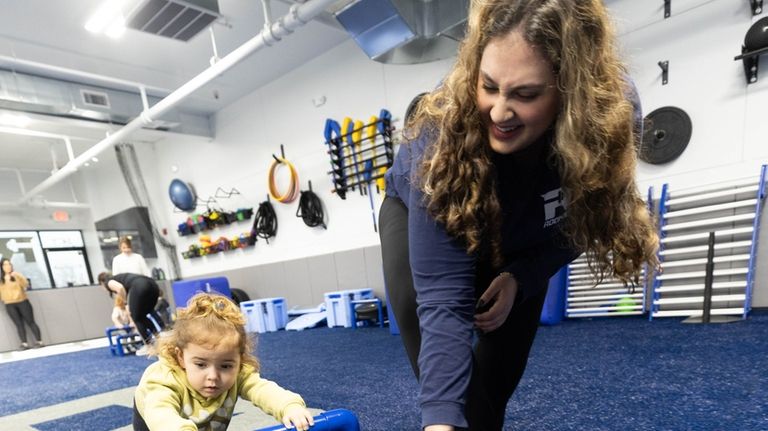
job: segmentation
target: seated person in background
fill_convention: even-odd
[[[153,349],[160,359],[146,369],[135,392],[133,422],[134,430],[185,430],[196,431],[200,429],[224,430],[228,427],[238,397],[244,398],[279,420],[287,427],[294,427],[298,430],[307,430],[314,422],[301,397],[259,376],[259,362],[252,354],[253,348],[252,341],[245,332],[245,322],[240,310],[229,298],[216,294],[199,293],[192,298],[185,309],[180,311],[172,329],[162,334]]]
[[[112,269],[111,273],[114,275],[129,273],[143,275],[149,277],[151,273],[144,258],[140,254],[132,252],[132,245],[130,237],[126,236],[122,236],[119,240],[119,246],[121,253],[114,257],[112,263]]]
[[[120,296],[116,296],[114,305],[111,317],[113,322],[116,327],[120,327],[129,326],[134,327],[133,321],[131,320],[130,313],[127,308],[125,299]]]
[[[127,308],[125,299],[118,295],[115,298],[115,303],[111,316],[114,326],[118,328],[127,327],[129,329],[114,333],[117,335],[128,334],[135,331],[135,326],[131,318],[130,313]],[[135,337],[121,339],[119,343],[123,345],[124,352],[133,353],[141,346],[142,342],[141,338],[136,332]]]

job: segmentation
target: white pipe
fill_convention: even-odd
[[[0,126],[0,133],[4,133],[17,135],[47,138],[55,139],[68,140],[69,138],[68,136],[37,131],[21,128],[16,127]]]
[[[271,0],[262,0],[263,13],[264,17],[264,28],[267,28],[272,24],[271,19],[271,6],[269,2]]]
[[[28,207],[45,209],[46,208],[60,208],[83,209],[90,209],[91,205],[86,203],[72,202],[44,201],[44,200],[38,203],[30,204],[23,208],[28,208]],[[5,202],[0,202],[0,207],[20,208],[18,201],[9,202]]]
[[[219,61],[220,59],[217,48],[214,31],[212,26],[210,27],[209,28],[209,32],[211,40],[213,55],[210,60],[209,63],[212,65]]]
[[[144,87],[144,84],[137,82],[119,79],[57,66],[20,59],[14,57],[0,56],[0,64],[7,64],[16,70],[31,73],[42,70],[58,74],[76,78],[80,78],[91,82],[95,81],[104,84],[116,85],[125,89],[135,89]],[[153,94],[166,94],[170,90],[157,87],[151,87]]]
[[[15,135],[36,137],[54,139],[59,139],[64,142],[69,161],[75,160],[74,154],[71,140],[69,136],[37,131],[14,127],[0,126],[0,133],[13,134]],[[86,140],[84,137],[80,139]],[[54,164],[55,166],[55,159]]]
[[[22,175],[20,170],[19,169],[15,169],[16,174],[20,189],[22,195],[24,195],[26,193]]]
[[[57,157],[53,143],[49,143],[49,151],[51,156],[52,162],[52,172],[54,172],[58,170],[58,166]],[[25,194],[24,190],[23,192],[22,190],[22,195]]]
[[[304,4],[292,6],[287,14],[271,25],[269,29],[264,29],[257,35],[171,93],[142,114],[71,161],[19,199],[19,203],[25,202],[75,172],[78,167],[108,148],[117,143],[126,139],[130,134],[144,125],[152,118],[157,118],[194,92],[228,70],[236,64],[265,46],[269,46],[308,22],[337,0],[312,0]]]
[[[63,137],[63,138],[67,152],[68,158],[68,163],[75,159],[74,154],[74,153],[70,138],[66,136]]]

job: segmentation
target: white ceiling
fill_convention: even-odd
[[[64,79],[88,82],[82,78],[75,79],[58,70],[32,67],[28,64],[40,64],[143,84],[155,96],[164,97],[209,67],[214,51],[210,32],[206,29],[186,43],[129,29],[117,40],[101,35],[94,35],[84,29],[85,22],[104,0],[3,0],[0,16],[0,68]],[[317,20],[309,23],[273,47],[256,52],[182,102],[178,108],[204,114],[211,114],[258,88],[348,39],[348,35],[325,14],[325,23]],[[225,22],[218,22],[212,25],[218,56],[223,57],[258,34],[264,25],[261,0],[219,0],[220,13],[225,17]],[[52,169],[51,147],[55,150],[59,163],[67,162],[64,141],[56,138],[19,136],[0,131],[0,168]],[[103,139],[110,126],[93,122],[56,119],[34,114],[28,129],[72,137],[72,145],[76,155]],[[286,14],[293,0],[271,0],[272,20]],[[350,0],[339,0],[329,11],[336,10]]]

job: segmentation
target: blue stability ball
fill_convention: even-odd
[[[192,187],[183,181],[174,178],[171,182],[169,189],[169,195],[172,202],[178,209],[185,211],[191,211],[195,209],[196,205],[196,196]]]

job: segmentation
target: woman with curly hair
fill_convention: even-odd
[[[233,415],[235,404],[241,396],[282,422],[285,427],[303,431],[315,423],[300,395],[281,388],[275,383],[260,377],[258,360],[252,354],[253,344],[245,330],[245,320],[237,305],[228,298],[217,294],[200,293],[191,298],[186,307],[180,311],[172,329],[159,338],[156,347],[159,360],[146,369],[136,390],[132,428],[137,431],[158,430],[226,430]]]
[[[386,286],[407,353],[419,379],[422,426],[431,431],[468,427],[473,430],[501,430],[506,406],[522,375],[537,328],[550,276],[585,251],[592,271],[600,279],[611,276],[633,284],[645,263],[656,264],[657,234],[636,185],[634,174],[640,114],[636,94],[617,55],[609,17],[601,0],[472,0],[466,34],[454,66],[439,88],[424,96],[406,127],[407,144],[402,145],[387,178],[387,195],[381,207],[380,227]]]

